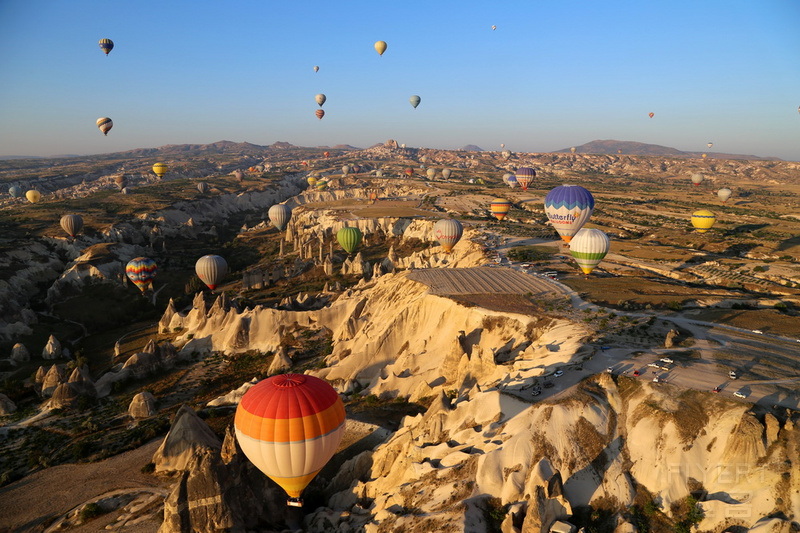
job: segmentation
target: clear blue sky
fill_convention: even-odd
[[[206,143],[224,139],[262,144],[284,141],[303,146],[350,144],[364,147],[392,138],[407,145],[450,149],[469,144],[496,150],[502,142],[513,151],[549,151],[600,139],[632,140],[703,152],[711,140],[715,151],[800,159],[800,4],[799,0],[545,1],[476,2],[424,1],[194,1],[0,0],[0,155],[92,154],[168,144]],[[94,123],[101,116],[112,117],[115,126],[105,138]],[[326,93],[325,119],[316,120],[314,95]],[[111,38],[116,46],[107,58],[97,45],[100,38]],[[372,47],[376,40],[386,40],[389,48],[381,58]],[[423,102],[414,110],[408,100],[415,93]]]

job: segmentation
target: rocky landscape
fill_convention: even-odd
[[[316,148],[219,144],[161,148],[159,153],[111,154],[100,171],[43,169],[31,163],[12,183],[38,186],[46,198],[34,206],[3,196],[0,214],[0,347],[5,354],[0,402],[0,530],[245,531],[504,531],[793,531],[800,527],[800,481],[796,400],[800,398],[796,306],[800,304],[798,166],[791,162],[568,153],[510,154],[405,148],[391,141],[363,150],[343,149],[324,159]],[[288,371],[313,374],[328,381],[343,398],[348,414],[346,436],[336,456],[307,489],[303,510],[285,507],[285,494],[245,459],[232,433],[232,413],[245,391],[261,378]],[[591,223],[612,236],[612,252],[589,281],[578,274],[543,217],[541,201],[548,189],[564,180],[579,181],[594,192],[598,204]],[[141,297],[123,274],[126,261],[143,254],[160,264],[154,291]],[[194,260],[209,252],[227,257],[231,272],[213,294],[194,277]],[[449,255],[435,244],[434,221],[450,214],[464,221],[464,237]],[[704,205],[718,212],[718,226],[704,237],[688,232],[685,212]],[[725,379],[732,360],[743,369],[746,402],[732,396],[730,387],[714,394],[703,380]],[[527,191],[506,188],[502,173],[526,164],[536,168],[540,180]],[[283,234],[264,221],[267,208],[282,201],[292,208],[292,220]],[[348,255],[335,243],[337,230],[357,226],[365,236],[357,254]],[[66,212],[82,212],[87,230],[73,239],[61,235],[57,220]],[[663,383],[638,376],[647,359],[674,357]],[[142,170],[155,155],[168,156],[178,171],[160,181]],[[490,219],[486,205],[499,195],[515,204],[502,225]],[[80,489],[59,489],[48,502],[40,502],[40,488],[60,479],[65,471]],[[451,179],[402,176],[407,168],[418,168],[452,169]],[[715,200],[717,186],[735,184],[737,198],[725,207]],[[326,191],[306,188],[310,175],[329,178]],[[707,174],[706,186],[693,189],[687,177],[698,170]],[[524,248],[534,254],[527,268],[509,258]],[[129,174],[128,194],[120,194],[114,174]],[[361,164],[358,173],[341,176],[342,164]],[[208,182],[211,192],[197,194],[197,180]],[[533,274],[557,271],[559,283]],[[261,165],[239,179],[233,171]],[[746,360],[748,349],[766,369]]]

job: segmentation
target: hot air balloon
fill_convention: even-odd
[[[336,236],[337,240],[341,246],[348,254],[352,254],[361,242],[362,238],[362,233],[359,228],[351,227],[344,227],[339,230]]]
[[[168,165],[164,163],[155,163],[152,168],[153,172],[157,175],[157,177],[161,178],[165,175],[168,170]]]
[[[236,170],[233,174],[235,178],[238,182],[242,182],[244,177],[244,173],[240,170]]]
[[[445,180],[449,179],[452,173],[451,169],[447,168],[443,168],[445,169],[442,169],[442,176]]]
[[[501,149],[505,148],[505,144],[503,143],[500,144]]]
[[[574,259],[585,275],[587,275],[600,263],[607,253],[610,247],[610,243],[606,234],[598,229],[587,229],[585,228],[580,230],[575,234],[570,242],[570,252]]]
[[[105,54],[107,56],[114,47],[114,44],[112,40],[108,39],[102,39],[99,41],[99,45],[101,49]]]
[[[313,187],[317,182],[318,181],[316,177],[312,176],[309,176],[307,179],[308,184]]]
[[[445,252],[449,254],[462,237],[463,231],[463,226],[457,219],[441,219],[435,223],[433,228],[434,236],[445,251]]]
[[[302,506],[301,495],[304,489],[336,452],[344,433],[346,415],[344,406],[338,394],[328,383],[311,375],[297,374],[282,374],[265,379],[249,389],[242,398],[236,410],[234,424],[237,441],[245,455],[259,470],[283,488],[289,497],[288,506]]]
[[[152,289],[152,282],[158,271],[157,264],[152,259],[144,257],[138,257],[131,260],[126,267],[126,275],[143,294],[147,289]]]
[[[436,175],[436,170],[432,168],[431,168],[427,170],[426,174],[428,178],[432,180]]]
[[[505,217],[509,211],[511,207],[511,202],[505,199],[497,198],[492,201],[490,205],[490,209],[492,214],[497,220],[502,221]]]
[[[383,177],[383,171],[381,170],[376,170],[376,174],[375,172],[376,177]]]
[[[342,168],[342,173],[345,177],[350,171],[351,170],[349,165],[344,165]]]
[[[576,148],[575,147],[571,147],[570,149],[571,153],[575,154],[574,153],[576,152]]]
[[[622,154],[622,149],[618,149],[618,154]]]
[[[515,175],[511,174],[507,181],[507,185],[508,184],[510,188],[515,188],[518,184],[518,182]]]
[[[716,218],[712,212],[703,209],[694,212],[691,217],[691,223],[698,233],[705,233],[714,225]]]
[[[316,117],[321,120],[324,116],[325,115],[325,111],[321,109],[317,109],[315,113]]]
[[[25,194],[26,197],[30,203],[37,203],[41,198],[41,193],[34,189],[30,189],[32,190],[28,190]]]
[[[516,171],[515,175],[516,181],[521,187],[525,192],[537,173],[531,168],[525,167],[521,167]]]
[[[314,66],[313,68],[315,73],[317,73],[319,70],[319,66]]]
[[[201,194],[205,194],[209,191],[209,187],[207,183],[205,182],[198,182],[196,185],[197,189]]]
[[[329,183],[325,180],[320,180],[315,184],[315,188],[320,191],[327,189]]]
[[[420,104],[421,100],[421,99],[418,95],[414,95],[410,97],[410,101],[411,105],[415,108]]]
[[[708,142],[707,145],[708,148],[711,148],[712,147],[714,143],[712,142]]]
[[[382,56],[385,51],[386,51],[387,47],[387,43],[383,41],[377,41],[374,45],[375,50]]]
[[[732,194],[732,190],[728,188],[722,188],[717,193],[720,200],[724,203],[730,198]]]
[[[321,108],[326,101],[326,97],[324,94],[320,93],[315,96],[315,100]]]
[[[96,120],[96,124],[103,134],[107,136],[108,131],[113,127],[113,123],[111,119],[107,117],[102,117]]]
[[[18,186],[14,185],[14,186],[9,187],[8,191],[9,195],[15,198],[18,198],[22,196],[22,189]]]
[[[496,25],[492,25],[492,27],[491,27],[493,31],[496,30]]]
[[[421,156],[419,160],[420,160],[421,163],[427,163],[428,159],[429,159],[427,155],[422,155],[424,156]]]
[[[413,175],[413,170],[412,168],[408,168],[405,170],[405,174],[410,177]]]
[[[704,175],[701,173],[693,173],[691,177],[691,181],[695,186],[699,186],[704,180]]]
[[[330,156],[330,152],[329,151],[325,151],[323,154],[324,157],[327,158]]]
[[[271,222],[279,231],[283,231],[286,227],[291,218],[292,211],[286,204],[275,204],[268,209],[268,216]]]
[[[512,154],[510,150],[505,150],[501,152],[501,156],[506,160],[510,159]]]
[[[359,173],[361,170],[361,166],[356,164],[355,164],[351,166],[351,171],[355,174]]]
[[[654,116],[654,113],[652,112],[651,112],[647,115],[651,118],[655,117]]]
[[[563,185],[555,188],[547,194],[544,203],[545,211],[550,222],[565,242],[569,244],[573,237],[583,226],[592,214],[594,206],[594,198],[588,190],[580,186],[574,185]]]
[[[224,258],[217,255],[205,255],[196,262],[195,270],[198,277],[212,290],[213,290],[221,283],[228,271],[228,265]]]
[[[114,177],[115,184],[121,189],[119,190],[121,190],[127,187],[128,183],[128,181],[127,176],[123,174],[119,174]]]
[[[69,236],[73,238],[80,233],[84,225],[82,217],[73,214],[69,214],[63,216],[60,221],[60,225]]]

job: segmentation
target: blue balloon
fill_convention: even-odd
[[[571,239],[582,227],[592,214],[594,206],[594,198],[588,190],[580,186],[574,185],[562,185],[551,190],[547,195],[544,202],[545,210],[550,222],[562,238],[568,243]]]

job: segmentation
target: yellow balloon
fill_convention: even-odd
[[[385,51],[386,51],[387,47],[387,43],[384,41],[377,41],[374,46],[376,51],[382,56]]]
[[[153,169],[154,173],[160,178],[168,171],[168,167],[169,166],[164,163],[158,163],[154,164]]]
[[[716,220],[714,213],[704,209],[693,212],[691,219],[691,223],[698,233],[705,233],[713,226]]]
[[[26,192],[26,197],[30,203],[37,203],[41,198],[41,193],[34,189],[30,190]]]

